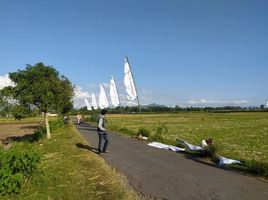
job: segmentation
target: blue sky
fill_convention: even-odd
[[[62,74],[68,77],[77,87],[77,97],[75,101],[82,103],[82,97],[90,98],[92,92],[99,94],[99,83],[108,83],[112,74],[118,84],[120,95],[123,99],[125,95],[123,88],[123,72],[124,56],[128,56],[133,72],[140,98],[142,104],[156,103],[170,105],[191,106],[211,106],[234,105],[247,106],[264,104],[268,97],[267,87],[268,83],[268,0],[210,0],[206,1],[192,0],[90,0],[46,0],[42,1],[28,0],[0,0],[0,75],[2,79],[5,74],[25,68],[25,64],[33,65],[38,62],[53,66]]]

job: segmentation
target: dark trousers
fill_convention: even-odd
[[[98,131],[99,138],[99,142],[98,147],[99,152],[106,152],[109,142],[108,136],[107,132]],[[104,140],[104,145],[103,143]]]

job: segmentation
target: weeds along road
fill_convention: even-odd
[[[238,173],[195,161],[191,159],[187,159],[184,154],[163,150],[148,146],[146,142],[142,142],[131,138],[114,133],[109,133],[110,143],[108,149],[110,153],[100,155],[107,163],[126,176],[134,189],[143,195],[151,197],[155,199],[182,200],[194,199],[201,200],[227,200],[231,199],[252,200],[268,200],[268,183],[259,180],[253,177],[243,175]],[[95,127],[85,123],[75,126],[78,130],[90,143],[92,151],[98,146],[98,135]]]

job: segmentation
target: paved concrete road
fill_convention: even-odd
[[[231,199],[238,200],[268,200],[268,183],[263,182],[253,177],[242,175],[236,172],[226,170],[195,161],[191,159],[187,159],[184,154],[159,149],[146,145],[146,143],[114,133],[109,133],[110,143],[108,147],[109,153],[100,155],[112,166],[127,176],[132,187],[142,194],[158,199],[179,200],[186,200],[190,199],[203,200],[227,200]],[[97,148],[98,138],[96,128],[84,123],[76,126],[80,133],[90,142],[92,149]]]

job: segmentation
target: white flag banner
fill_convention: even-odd
[[[90,110],[91,112],[92,108],[88,100],[85,98],[85,104],[87,108],[87,110]]]
[[[118,94],[116,85],[114,80],[113,77],[112,77],[110,81],[110,93],[111,101],[112,105],[116,107],[119,106],[120,103]]]
[[[102,85],[100,85],[100,89],[99,102],[99,107],[102,109],[107,108],[109,106],[106,94],[104,89]]]
[[[127,99],[131,101],[135,100],[137,98],[137,94],[133,78],[132,74],[127,58],[125,58],[124,69],[124,83],[127,94]]]
[[[92,93],[92,105],[94,109],[98,109],[98,106],[96,98],[94,93]]]

